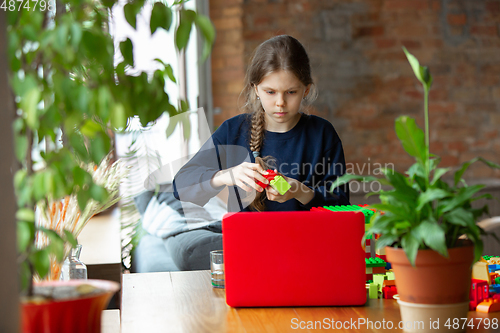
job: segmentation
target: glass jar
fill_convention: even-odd
[[[80,260],[80,256],[82,248],[82,244],[78,244],[75,248],[72,248],[70,254],[65,260],[62,267],[60,280],[67,281],[65,280],[83,279],[87,279],[87,268],[85,264]]]

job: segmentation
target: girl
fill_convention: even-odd
[[[348,187],[336,188],[333,193],[328,192],[334,180],[345,172],[345,161],[341,142],[333,126],[327,120],[302,113],[304,106],[311,103],[317,95],[311,75],[309,59],[303,45],[292,36],[282,35],[267,40],[257,48],[248,69],[243,94],[245,98],[244,109],[246,113],[234,117],[224,122],[201,149],[177,174],[174,180],[175,195],[177,199],[203,205],[227,186],[229,190],[228,211],[286,211],[309,210],[313,207],[328,205],[349,205]],[[292,187],[283,196],[268,185],[265,190],[255,182],[268,183],[267,179],[263,176],[268,168],[276,169]]]

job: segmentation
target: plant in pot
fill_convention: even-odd
[[[423,321],[423,327],[406,328],[407,331],[438,331],[429,326],[429,320],[433,318],[437,319],[441,311],[449,310],[451,314],[444,317],[439,324],[441,329],[454,328],[453,318],[467,318],[472,263],[481,258],[483,247],[481,236],[486,233],[476,224],[476,220],[489,210],[487,205],[477,208],[472,205],[473,201],[483,198],[492,198],[490,194],[478,194],[486,185],[467,185],[462,176],[471,164],[480,161],[493,168],[500,169],[499,165],[479,157],[473,159],[463,164],[454,172],[452,184],[445,181],[442,176],[452,172],[451,168],[439,168],[440,158],[429,151],[428,97],[432,82],[432,77],[427,67],[420,66],[416,57],[403,48],[414,73],[423,86],[424,96],[425,131],[420,130],[413,118],[406,116],[397,117],[395,124],[395,131],[405,151],[417,160],[404,174],[391,169],[380,169],[385,178],[345,174],[332,185],[332,189],[353,180],[368,181],[377,181],[389,188],[372,194],[377,195],[382,203],[370,205],[380,211],[373,216],[367,235],[380,235],[376,242],[376,249],[385,249],[387,257],[394,270],[403,320],[408,319],[410,315],[421,313],[424,318],[413,317]]]
[[[118,44],[124,60],[117,65],[113,64],[115,51],[113,40],[109,33],[109,17],[116,0],[60,0],[38,2],[39,8],[33,8],[34,2],[27,2],[17,10],[7,10],[8,56],[14,105],[13,126],[15,149],[18,166],[14,176],[14,185],[18,209],[16,215],[17,225],[23,332],[100,332],[100,313],[119,286],[111,282],[93,280],[61,282],[57,281],[34,283],[34,278],[45,279],[51,271],[51,265],[62,262],[76,242],[74,234],[79,229],[65,228],[63,224],[53,223],[56,209],[60,214],[57,222],[73,217],[80,227],[94,214],[117,200],[117,193],[96,178],[91,165],[102,166],[109,171],[110,164],[106,158],[112,150],[112,132],[125,128],[130,117],[138,116],[143,125],[153,122],[164,113],[175,116],[189,108],[184,100],[176,108],[165,91],[166,82],[175,80],[171,66],[161,61],[161,67],[149,75],[143,72],[130,76],[127,70],[134,66],[134,47],[130,38]],[[205,44],[204,58],[208,56],[215,37],[215,31],[209,19],[193,11],[181,8],[184,1],[176,1],[171,7],[156,1],[151,10],[150,28],[152,34],[161,29],[174,31],[177,52],[186,47],[192,26],[196,26]],[[126,21],[135,29],[137,16],[147,2],[139,0],[127,3],[124,7]],[[52,227],[40,223],[39,212],[46,222],[52,220]],[[178,24],[172,25],[174,14],[178,14]]]

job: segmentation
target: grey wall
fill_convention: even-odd
[[[13,180],[11,170],[14,163],[13,143],[11,126],[14,114],[13,104],[9,91],[7,78],[6,33],[6,15],[4,11],[0,9],[0,157],[0,260],[2,267],[0,278],[0,332],[4,333],[19,332],[18,324],[19,320],[18,301],[19,303],[16,255],[16,246],[15,201],[13,191]]]

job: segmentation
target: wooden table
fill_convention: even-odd
[[[350,329],[334,329],[340,332],[401,332],[401,329],[385,329],[363,325],[351,326],[351,321],[356,324],[362,323],[363,319],[372,321],[375,325],[392,322],[396,328],[400,320],[399,306],[395,300],[369,300],[368,306],[356,307],[298,307],[276,308],[232,308],[226,305],[224,290],[211,288],[210,271],[193,271],[191,272],[175,272],[128,274],[123,275],[121,319],[122,333],[149,332],[193,332],[197,333],[206,332],[312,332],[321,331],[318,322],[315,329],[306,329],[307,325],[314,325],[315,320],[320,322],[324,331],[332,331],[325,322],[331,325],[331,320],[344,322],[348,320]],[[500,313],[486,314],[469,311],[469,318],[475,318],[476,328],[470,332],[494,332],[499,330],[477,329],[478,318],[496,318],[500,326]]]
[[[78,238],[79,243],[82,244],[81,261],[87,265],[88,279],[98,279],[114,281],[121,284],[121,274],[122,269],[121,260],[121,235],[120,237],[121,228],[119,216],[119,211],[116,209],[110,213],[97,215],[89,220],[87,224],[82,230]],[[115,309],[119,307],[120,303],[120,294],[118,291],[110,301],[108,308]]]

